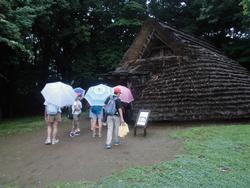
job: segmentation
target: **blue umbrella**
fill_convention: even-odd
[[[80,94],[82,97],[85,93],[85,90],[80,87],[75,87],[77,88],[74,88],[75,93]]]
[[[113,89],[111,87],[101,84],[98,85],[90,87],[86,93],[84,98],[87,100],[90,105],[91,106],[95,106],[93,105],[100,106],[104,106],[104,103],[107,98],[108,97],[113,94]]]

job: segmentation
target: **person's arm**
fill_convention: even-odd
[[[119,108],[118,111],[119,111],[121,124],[124,124],[124,121],[122,108]]]
[[[108,96],[104,103],[104,105],[105,107],[108,103],[110,99],[110,95],[109,98]]]
[[[47,119],[47,114],[46,105],[45,107],[44,114],[45,122]]]
[[[116,109],[117,107],[118,111],[120,117],[121,125],[124,124],[123,112],[122,108],[123,108],[122,104],[119,98],[115,100],[116,104]]]

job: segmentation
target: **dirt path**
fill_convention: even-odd
[[[85,180],[97,180],[101,177],[109,175],[116,171],[127,168],[152,164],[165,160],[169,160],[174,159],[176,155],[183,152],[181,141],[172,139],[167,136],[167,132],[174,129],[178,129],[180,127],[160,124],[155,125],[151,124],[148,128],[148,134],[145,139],[142,135],[142,130],[139,130],[139,135],[134,138],[132,130],[128,136],[122,141],[122,145],[113,147],[110,151],[104,148],[106,133],[106,127],[103,129],[103,138],[92,138],[89,129],[89,123],[86,118],[81,122],[84,127],[80,136],[72,138],[68,137],[69,124],[63,123],[60,129],[59,134],[60,143],[56,145],[46,146],[43,144],[46,133],[46,128],[33,134],[29,133],[24,135],[19,135],[4,137],[0,137],[0,186],[7,183],[15,183],[21,187],[43,187],[57,181],[63,181],[67,182]]]

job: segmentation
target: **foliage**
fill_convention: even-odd
[[[165,21],[168,23],[173,25],[177,27],[181,27],[183,23],[185,23],[186,19],[192,17],[193,20],[193,15],[191,11],[189,15],[185,13],[188,11],[187,1],[185,0],[173,0],[165,1],[151,0],[149,4],[148,5],[150,14],[155,17]],[[189,25],[191,23],[193,22],[189,21]],[[183,18],[185,21],[183,22],[182,23]]]
[[[0,116],[9,117],[25,111],[20,105],[18,98],[23,98],[24,107],[32,103],[30,97],[40,98],[37,102],[37,107],[41,100],[40,91],[47,82],[60,80],[67,83],[74,81],[74,86],[80,86],[85,88],[97,82],[98,75],[115,69],[137,34],[143,22],[149,17],[154,17],[173,25],[180,29],[200,37],[205,37],[228,55],[248,67],[249,60],[248,47],[250,18],[249,9],[249,0],[228,0],[224,1],[198,0],[191,1],[183,0],[170,0],[166,1],[160,0],[115,0],[111,1],[101,0],[96,1],[90,0],[75,0],[71,1],[65,0],[54,1],[50,0],[41,1],[31,0],[0,0],[0,47],[1,53],[0,62],[0,86],[3,96],[0,100]],[[19,106],[19,112],[12,107],[16,102]],[[42,108],[36,108],[39,112]]]
[[[243,14],[246,15],[250,16],[250,9],[249,11],[250,7],[250,1],[248,0],[242,0],[240,3],[240,4],[243,8]]]
[[[250,38],[246,39],[237,39],[230,41],[228,45],[226,46],[224,46],[224,48],[228,55],[239,62],[241,65],[245,67],[249,70],[250,70],[250,66],[249,62],[250,56],[250,50],[249,46],[250,42]]]

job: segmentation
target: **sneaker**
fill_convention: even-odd
[[[77,131],[73,134],[77,136],[80,135],[80,131]]]
[[[47,138],[45,142],[45,145],[51,145],[52,143],[50,138]]]
[[[117,146],[121,144],[121,142],[119,141],[117,142],[115,142],[114,145]]]
[[[53,145],[59,143],[59,139],[52,139],[52,143]]]
[[[105,145],[106,149],[111,149],[111,145],[106,145],[106,147]]]
[[[74,132],[70,132],[70,137],[74,137],[75,135],[75,133]]]

